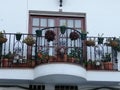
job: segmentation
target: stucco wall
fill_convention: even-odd
[[[94,35],[96,36],[99,32],[100,34],[104,33],[104,36],[119,36],[120,30],[119,24],[120,22],[120,11],[119,13],[120,5],[119,6],[120,1],[118,0],[89,0],[63,0],[63,8],[62,6],[63,11],[68,12],[83,12],[87,14],[87,16],[86,20],[87,24],[86,26],[89,33],[89,35]],[[60,7],[59,6],[59,0],[18,0],[1,0],[0,3],[0,30],[6,29],[6,32],[26,32],[27,34],[28,28],[28,11],[31,10],[48,11],[59,11]]]

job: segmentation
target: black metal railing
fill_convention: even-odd
[[[80,32],[77,30],[72,28],[61,26],[59,27],[48,27],[40,30],[36,30],[36,34],[32,34],[8,33],[2,33],[4,34],[4,38],[7,38],[7,41],[5,40],[0,39],[0,55],[1,59],[0,62],[0,66],[1,68],[5,68],[28,67],[26,68],[34,67],[41,64],[48,63],[62,62],[67,63],[72,63],[80,65],[84,67],[88,70],[117,70],[117,55],[119,43],[118,39],[117,39],[113,37],[101,37],[103,38],[97,37],[86,37],[86,35],[87,33]],[[84,37],[82,37],[82,34],[85,34]],[[117,43],[113,44],[113,42],[114,41]]]
[[[118,68],[118,62],[117,53],[119,52],[120,48],[119,49],[120,45],[120,42],[118,38],[112,37],[88,37],[86,41],[87,51],[87,61],[84,63],[86,63],[86,67],[89,71],[90,69],[93,70],[117,70]]]
[[[40,30],[37,30],[36,33],[36,48],[35,52],[36,52],[35,56],[36,60],[36,63],[47,62],[68,62],[77,63],[81,65],[83,64],[83,60],[86,59],[86,52],[84,51],[86,46],[84,46],[84,42],[86,38],[87,33],[82,33],[77,30],[76,29],[63,26],[59,26],[55,27],[50,27],[44,28]]]

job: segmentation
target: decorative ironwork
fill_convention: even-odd
[[[48,27],[41,29],[42,33],[40,36],[40,38],[38,35],[34,34],[22,34],[22,38],[21,39],[17,41],[15,35],[15,33],[6,33],[6,37],[7,39],[6,43],[1,44],[0,48],[1,54],[1,68],[4,67],[8,68],[11,67],[34,67],[34,66],[46,63],[59,62],[63,62],[76,63],[79,65],[85,66],[88,69],[107,70],[117,70],[117,67],[107,68],[105,66],[110,67],[110,63],[112,66],[113,64],[117,66],[117,56],[118,50],[117,53],[115,48],[114,50],[112,43],[111,45],[109,40],[108,42],[108,37],[101,37],[104,38],[104,39],[102,43],[98,44],[98,37],[86,37],[85,40],[81,39],[81,32],[73,28],[68,27],[67,26],[64,34],[61,34],[60,30],[60,26],[55,26],[57,27]],[[49,30],[51,30],[56,34],[53,40],[54,41],[49,42],[49,41],[45,39],[45,32]],[[34,44],[33,44],[30,46],[25,45],[22,41],[26,39],[25,38],[28,36],[32,36],[32,37],[34,40]],[[80,36],[75,40],[71,40],[69,37],[69,36],[71,32],[78,32],[76,33]],[[10,55],[8,52],[11,52],[11,55],[16,58],[15,59],[19,60],[20,63],[13,63],[14,59],[7,56]],[[108,58],[104,55],[109,54],[110,54],[109,59],[111,58],[111,62],[107,64],[103,62]],[[91,45],[87,46],[86,41],[88,40],[94,40],[94,45]],[[20,56],[16,56],[15,51],[17,54],[20,53]],[[117,39],[114,39],[112,36],[111,39],[117,41]],[[8,58],[5,61],[4,59],[3,61],[4,57]],[[39,53],[40,49],[42,51]]]

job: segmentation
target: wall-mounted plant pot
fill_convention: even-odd
[[[19,41],[20,41],[22,34],[16,34],[16,40]]]
[[[100,37],[98,37],[98,44],[103,44],[103,42],[104,38]]]
[[[37,37],[41,37],[42,35],[42,30],[36,30],[36,33]]]
[[[85,40],[87,36],[87,34],[85,33],[81,33],[81,40]]]
[[[66,29],[66,27],[64,26],[60,26],[60,30],[61,34],[64,34]]]

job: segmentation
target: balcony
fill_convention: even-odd
[[[119,48],[119,40],[113,37],[101,37],[103,38],[97,37],[85,37],[86,33],[80,32],[77,30],[76,29],[62,26],[58,27],[49,27],[39,30],[36,31],[36,34],[32,34],[14,33],[1,33],[0,37],[4,37],[4,39],[0,38],[0,57],[1,55],[0,66],[2,68],[33,68],[37,66],[45,64],[62,63],[72,64],[79,65],[88,70],[118,70],[118,60],[117,60]]]

